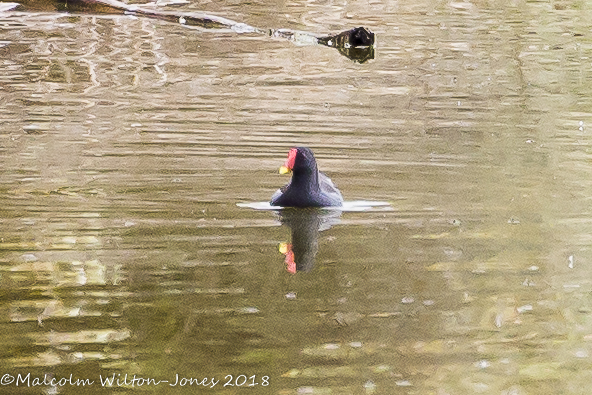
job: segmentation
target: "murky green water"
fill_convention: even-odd
[[[121,16],[93,16],[17,11],[0,14],[0,366],[0,394],[200,393],[223,394],[588,394],[592,375],[592,154],[591,122],[592,53],[590,4],[574,1],[420,2],[319,1],[260,3],[218,2],[185,4],[181,9],[206,11],[257,26],[334,33],[362,24],[377,33],[376,59],[359,65],[330,48],[302,46],[264,36],[192,30],[165,22]],[[236,205],[267,200],[288,179],[276,173],[291,146],[308,145],[348,200],[389,201],[394,209],[336,213],[308,212],[277,214]],[[295,271],[279,248],[288,242],[299,255]],[[116,379],[110,389],[101,384],[105,377]]]

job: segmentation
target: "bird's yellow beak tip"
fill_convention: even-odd
[[[285,254],[289,251],[289,247],[287,243],[280,243],[280,245],[278,247],[280,253]]]
[[[291,171],[288,167],[284,166],[281,166],[279,170],[279,173],[282,174],[287,174],[291,172]]]

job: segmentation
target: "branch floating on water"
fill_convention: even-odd
[[[276,38],[288,39],[297,45],[322,45],[335,48],[343,55],[357,62],[362,63],[374,58],[375,35],[365,27],[358,27],[333,35],[318,35],[313,33],[288,29],[262,29],[222,17],[198,12],[171,11],[163,10],[144,5],[127,4],[118,0],[54,0],[53,4],[51,0],[23,0],[19,3],[27,10],[38,11],[50,11],[53,5],[53,10],[70,12],[114,14],[125,14],[141,16],[180,24],[187,27],[196,27],[206,29],[228,29],[238,34],[250,33],[263,34]],[[2,3],[10,6],[0,7],[0,12],[16,8],[16,3]]]

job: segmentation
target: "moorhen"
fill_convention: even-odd
[[[343,205],[343,198],[340,192],[329,178],[323,173],[318,171],[317,165],[313,152],[309,148],[303,147],[299,147],[290,149],[285,165],[280,168],[280,174],[284,174],[292,172],[292,179],[288,184],[281,188],[273,194],[270,204],[274,206],[291,207],[338,207]]]

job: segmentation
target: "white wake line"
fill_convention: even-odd
[[[319,207],[318,210],[332,210],[346,212],[373,211],[392,211],[393,208],[389,202],[381,202],[358,200],[356,201],[344,201],[343,206],[329,207]],[[257,210],[277,210],[288,209],[285,207],[277,206],[273,206],[268,202],[254,202],[250,203],[237,203],[237,206],[243,208],[249,208]]]

